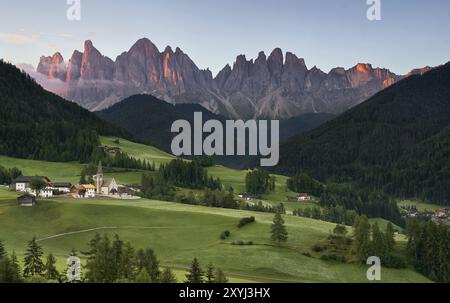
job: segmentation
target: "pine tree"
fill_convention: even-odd
[[[391,253],[395,245],[395,233],[393,225],[390,221],[387,225],[386,232],[386,247],[389,253]]]
[[[60,275],[55,265],[56,264],[56,260],[52,253],[47,256],[47,257],[45,265],[45,275],[44,275],[47,280],[55,280],[53,281],[59,280],[60,276]]]
[[[0,239],[0,259],[3,259],[6,255],[5,246],[4,248],[4,244]]]
[[[186,276],[187,279],[185,283],[190,283],[194,284],[203,283],[204,281],[204,273],[200,266],[200,265],[197,258],[194,258],[190,269],[189,272]]]
[[[157,283],[159,280],[161,272],[160,271],[159,266],[159,262],[156,256],[156,255],[152,249],[149,249],[143,250],[142,249],[138,251],[137,256],[137,261],[138,269],[139,271],[146,270],[147,272],[150,276],[153,283]]]
[[[215,278],[215,283],[227,283],[229,282],[225,274],[221,269],[217,269],[216,271]]]
[[[86,175],[84,171],[85,170],[83,170],[80,177],[79,184],[87,184]]]
[[[214,283],[215,281],[215,270],[212,263],[209,263],[208,268],[207,266],[206,277],[206,283]]]
[[[282,242],[286,242],[288,239],[288,233],[284,224],[285,223],[280,213],[277,212],[274,217],[273,223],[271,227],[271,240],[278,243],[279,246]]]
[[[13,250],[10,261],[11,267],[11,271],[12,283],[18,283],[22,281],[21,274],[20,265],[16,254]]]
[[[354,228],[354,249],[357,259],[361,262],[365,262],[369,256],[370,248],[370,225],[367,216],[363,215],[363,216],[357,218]]]
[[[386,242],[383,234],[380,230],[378,223],[375,223],[372,227],[372,234],[371,253],[372,255],[377,256],[381,258],[385,256],[386,254],[386,245],[385,247]]]
[[[167,283],[165,284],[173,283],[177,283],[177,280],[174,274],[170,269],[171,268],[165,268],[162,273],[161,276],[161,283]]]
[[[136,283],[140,283],[145,284],[152,283],[152,280],[150,276],[147,271],[148,270],[143,269],[136,275],[135,280]]]
[[[25,254],[24,263],[25,263],[24,272],[24,278],[32,277],[36,275],[42,275],[44,272],[45,266],[42,260],[43,252],[41,246],[37,242],[35,236],[28,244],[27,250]]]

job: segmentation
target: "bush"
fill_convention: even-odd
[[[223,240],[224,240],[231,236],[231,235],[230,231],[226,230],[227,231],[223,231],[220,236],[220,239]]]
[[[241,228],[247,225],[256,222],[255,217],[251,216],[253,217],[247,217],[240,220],[240,222],[239,222],[237,227],[240,228]]]
[[[313,246],[313,251],[317,252],[321,252],[325,250],[325,248],[321,245],[323,244],[318,243]]]
[[[337,262],[346,263],[347,261],[346,257],[342,256],[338,256],[337,254],[331,253],[329,254],[328,254],[321,256],[321,260],[328,261],[332,261]]]
[[[398,269],[402,269],[407,267],[407,263],[405,259],[399,256],[393,255],[389,255],[382,258],[382,265],[388,268]]]

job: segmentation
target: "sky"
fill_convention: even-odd
[[[375,67],[385,67],[398,74],[404,74],[417,67],[436,66],[450,61],[450,0],[381,0],[381,21],[371,21],[367,20],[368,0],[147,0],[81,0],[81,20],[71,21],[67,19],[68,0],[0,0],[0,57],[15,63],[28,63],[36,66],[41,55],[51,55],[59,50],[67,61],[75,49],[82,50],[84,41],[90,39],[101,52],[114,60],[118,55],[127,50],[140,38],[147,37],[162,51],[168,45],[181,48],[202,69],[210,68],[215,75],[227,64],[233,64],[237,55],[244,54],[248,59],[257,57],[260,50],[268,54],[278,46],[285,52],[289,50],[305,60],[309,69],[315,66],[327,72],[336,66],[349,68],[358,63],[370,63]]]

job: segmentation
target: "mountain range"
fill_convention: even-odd
[[[238,56],[233,66],[227,65],[214,77],[209,69],[201,70],[179,47],[174,50],[168,46],[162,52],[148,39],[144,38],[139,40],[127,51],[118,56],[115,61],[101,54],[89,40],[85,42],[83,52],[75,51],[67,62],[59,52],[51,56],[42,56],[37,67],[37,73],[44,76],[37,79],[44,87],[92,111],[105,109],[130,96],[137,94],[149,94],[173,104],[186,103],[196,103],[217,114],[232,118],[261,118],[286,119],[309,113],[326,113],[339,114],[359,104],[378,92],[407,76],[427,71],[431,68],[417,69],[406,75],[397,75],[386,69],[373,68],[371,64],[358,64],[349,69],[334,68],[328,74],[315,67],[308,69],[304,60],[289,51],[285,55],[278,47],[268,57],[261,51],[256,60],[249,60],[243,55]]]

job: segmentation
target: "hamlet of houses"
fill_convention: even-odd
[[[132,191],[127,187],[118,184],[114,178],[108,179],[104,177],[102,166],[101,162],[100,162],[97,169],[97,174],[93,176],[94,184],[73,184],[66,182],[52,182],[47,176],[20,176],[13,180],[10,186],[11,190],[25,194],[17,199],[20,206],[33,206],[36,202],[36,198],[50,198],[63,195],[72,197],[78,199],[94,198],[98,196],[105,197],[109,197],[123,199],[127,199],[136,198],[131,195]],[[38,180],[45,184],[43,188],[37,191],[33,188],[32,183],[33,180]]]

